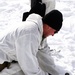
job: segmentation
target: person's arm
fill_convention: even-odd
[[[15,44],[16,46],[16,53],[17,59],[21,68],[23,71],[25,75],[42,75],[42,71],[39,66],[36,56],[37,50],[38,52],[38,47],[40,42],[40,38],[42,34],[41,34],[39,30],[38,32],[38,27],[40,27],[41,29],[42,24],[41,26],[42,23],[41,16],[37,14],[33,14],[29,15],[27,19],[26,20],[26,21],[22,27],[22,30],[21,28],[16,31],[19,32],[15,34],[19,34],[19,35],[16,40]]]
[[[16,45],[16,51],[18,62],[25,75],[41,75],[41,69],[39,67],[38,62],[36,56],[37,51],[38,47],[38,45],[37,38],[33,35],[35,34],[27,34],[23,36],[18,39],[17,38]]]
[[[59,74],[56,69],[54,61],[50,53],[50,49],[47,44],[46,42],[46,38],[42,43],[42,45],[37,54],[37,57],[41,68],[46,72],[51,74],[52,75],[59,75]]]

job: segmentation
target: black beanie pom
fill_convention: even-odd
[[[58,31],[59,31],[62,26],[63,16],[61,12],[57,10],[53,10],[47,14],[46,13],[46,17],[45,15],[43,19],[42,18],[44,24],[45,22],[47,24],[54,29]]]

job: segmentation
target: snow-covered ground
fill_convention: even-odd
[[[57,0],[56,3],[56,9],[60,10],[63,13],[64,17],[63,25],[59,33],[52,37],[53,36],[49,36],[48,39],[48,43],[51,48],[53,58],[54,58],[57,68],[57,70],[62,74],[60,75],[64,75],[65,72],[69,72],[72,74],[70,75],[75,75],[75,30],[74,32],[75,28],[75,0]],[[22,18],[23,12],[28,11],[29,11],[30,7],[30,5],[28,4],[30,4],[29,0],[0,0],[0,38],[9,31],[9,28],[15,27],[17,26],[13,23],[21,22],[22,20]]]
[[[65,72],[69,72],[73,75],[75,75],[75,0],[57,0],[56,5],[56,9],[60,10],[63,14],[64,18],[63,25],[61,29],[58,34],[54,34],[56,35],[52,37],[53,36],[49,36],[48,39],[48,43],[51,48],[53,55],[55,62],[59,72],[63,75],[64,75]]]

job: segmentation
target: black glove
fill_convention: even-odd
[[[65,75],[71,75],[69,73],[65,73]]]
[[[23,16],[22,21],[25,21],[28,16],[29,16],[29,12],[25,12],[24,14],[23,12]]]
[[[33,6],[33,9],[32,7],[29,13],[31,13],[29,14],[34,13],[38,14],[42,17],[44,17],[46,8],[46,5],[43,3],[38,2],[38,4],[37,2],[35,6]]]

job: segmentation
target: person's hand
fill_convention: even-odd
[[[42,17],[44,17],[46,8],[46,5],[44,3],[38,2],[38,4],[37,2],[35,6],[32,7],[34,8],[30,8],[32,9],[28,12],[31,14],[33,13],[38,14]]]

